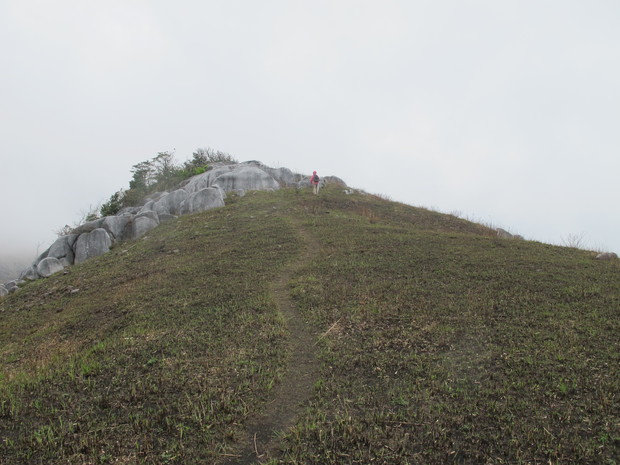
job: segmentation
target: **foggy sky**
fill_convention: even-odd
[[[582,237],[585,246],[620,253],[619,185],[620,99],[620,2],[555,0],[457,1],[375,0],[287,1],[86,1],[0,0],[0,114],[2,227],[0,231],[0,261],[18,254],[32,259],[51,244],[62,225],[71,224],[129,182],[131,166],[173,149],[180,164],[198,147],[211,147],[230,153],[240,161],[255,160],[301,172],[340,176],[351,186],[417,206],[428,207],[502,227],[531,240],[560,244],[570,235]]]

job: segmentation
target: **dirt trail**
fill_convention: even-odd
[[[245,440],[235,458],[224,462],[228,465],[248,465],[266,462],[278,448],[279,440],[277,433],[286,431],[293,426],[303,407],[303,403],[309,399],[312,393],[314,384],[319,374],[319,364],[315,349],[316,336],[300,315],[290,295],[288,284],[293,274],[309,260],[318,246],[318,242],[298,226],[297,229],[305,244],[299,256],[288,265],[271,285],[274,300],[285,320],[289,335],[289,358],[285,375],[274,391],[273,398],[267,405],[262,415],[249,421]]]

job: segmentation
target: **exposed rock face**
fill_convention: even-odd
[[[233,171],[233,165],[226,165],[222,166],[217,166],[210,170],[202,174],[193,177],[187,182],[183,188],[188,194],[192,194],[206,188],[211,187],[215,184],[216,179],[222,175]]]
[[[56,240],[49,249],[47,255],[49,257],[56,258],[65,266],[73,265],[75,257],[73,248],[78,237],[77,233],[69,235],[63,236]]]
[[[78,237],[75,248],[75,264],[81,263],[89,259],[103,254],[109,251],[112,242],[110,237],[106,230],[102,228],[98,228],[89,233],[82,234]]]
[[[498,237],[502,238],[523,240],[523,236],[519,235],[514,235],[505,230],[501,228],[497,228],[496,230]]]
[[[109,216],[104,218],[101,227],[107,231],[111,238],[112,242],[116,242],[131,238],[131,223],[132,219],[131,215],[122,215],[118,216]]]
[[[347,187],[346,183],[340,178],[335,176],[328,176],[322,179],[325,183],[332,184],[336,184],[343,187]]]
[[[191,195],[186,203],[187,211],[189,213],[194,213],[208,210],[210,209],[224,206],[224,201],[222,191],[217,188],[205,188]]]
[[[179,215],[199,212],[225,206],[224,200],[227,192],[236,192],[242,195],[251,190],[274,190],[284,187],[309,187],[308,176],[294,173],[286,168],[269,168],[256,160],[243,163],[235,164],[214,163],[209,171],[191,178],[182,183],[179,188],[171,192],[159,192],[149,195],[142,206],[126,207],[113,216],[109,216],[85,223],[74,230],[71,234],[59,238],[26,269],[20,275],[19,281],[32,280],[49,276],[68,266],[81,263],[86,260],[106,253],[113,243],[139,238],[143,236],[161,223],[175,218]],[[2,286],[3,292],[13,292],[18,289],[17,282],[13,281]],[[322,182],[346,185],[340,178],[330,176],[322,178]]]
[[[96,229],[101,228],[105,218],[101,218],[96,220],[85,223],[81,225],[72,231],[72,233],[78,235],[94,231]]]
[[[19,278],[20,281],[28,281],[35,280],[41,277],[37,273],[36,269],[36,265],[31,265],[31,266],[25,269],[21,274]],[[11,291],[11,289],[8,290]]]
[[[136,217],[133,221],[133,225],[132,234],[133,238],[137,238],[141,237],[151,230],[159,225],[159,221],[151,215],[146,214],[142,214]]]
[[[607,253],[601,253],[596,256],[596,259],[601,260],[614,260],[618,258],[617,254],[613,253],[605,252]]]
[[[0,284],[0,297],[2,297],[8,295],[8,291],[3,284]]]
[[[214,184],[222,189],[226,192],[236,191],[259,190],[275,190],[280,188],[279,184],[274,178],[264,171],[257,167],[253,166],[245,166],[233,171],[222,174],[215,179]]]
[[[183,213],[183,206],[190,195],[183,189],[179,189],[169,194],[166,194],[153,204],[153,210],[159,215],[166,214],[175,215],[179,215]]]
[[[38,274],[42,277],[48,277],[57,272],[62,271],[64,267],[60,260],[54,257],[47,257],[38,263],[37,270]]]

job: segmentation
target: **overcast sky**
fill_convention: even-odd
[[[162,152],[175,150],[178,163],[190,158],[196,147],[210,147],[230,153],[240,161],[255,160],[300,172],[340,176],[351,186],[417,206],[427,207],[493,224],[532,240],[560,244],[570,236],[579,236],[591,248],[620,252],[620,219],[618,214],[620,157],[620,3],[616,0],[370,0],[248,0],[204,1],[111,0],[0,0],[0,114],[2,226],[0,230],[0,259],[17,252],[31,259],[54,242],[56,231],[129,184],[131,167]]]

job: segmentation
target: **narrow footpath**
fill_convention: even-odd
[[[294,426],[297,418],[302,411],[304,403],[311,397],[314,385],[319,375],[319,365],[315,346],[316,338],[308,324],[303,319],[292,300],[288,285],[293,274],[311,259],[313,251],[318,247],[318,243],[297,224],[296,228],[304,243],[301,254],[284,268],[281,273],[271,284],[272,295],[277,306],[284,318],[289,335],[289,355],[287,370],[279,384],[275,387],[272,400],[266,405],[264,413],[249,422],[245,440],[235,458],[227,461],[225,465],[247,465],[263,463],[274,457],[280,442],[279,433],[284,433]]]

